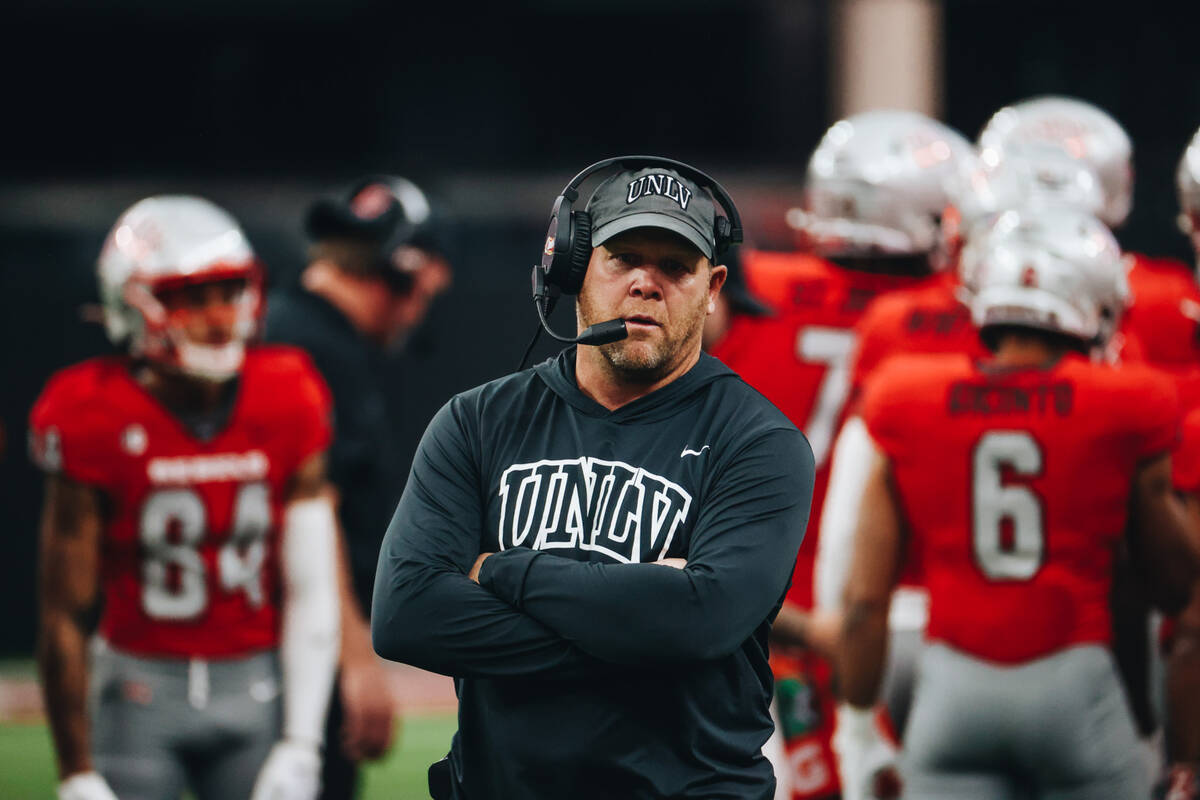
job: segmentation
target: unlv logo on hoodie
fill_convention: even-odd
[[[500,549],[525,546],[536,550],[567,549],[598,551],[621,563],[647,563],[664,557],[690,509],[692,498],[682,487],[645,469],[620,462],[584,457],[575,459],[548,460],[512,465],[503,472],[500,482],[501,509],[498,536]]]

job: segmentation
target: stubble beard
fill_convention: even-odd
[[[625,382],[641,384],[652,384],[669,374],[681,360],[682,353],[693,340],[699,340],[705,319],[708,299],[704,294],[674,329],[674,333],[666,327],[661,328],[663,335],[659,340],[624,339],[598,347],[612,375]],[[578,301],[578,316],[585,327],[613,318],[611,314],[607,315],[593,308],[587,296],[581,292]]]

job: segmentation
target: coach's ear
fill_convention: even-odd
[[[708,308],[710,313],[715,311],[715,307],[716,299],[725,283],[728,276],[728,268],[723,265],[712,265],[709,271],[709,299]]]

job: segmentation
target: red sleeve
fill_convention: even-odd
[[[1200,409],[1188,414],[1183,423],[1181,443],[1173,456],[1173,482],[1176,489],[1193,493],[1200,493]]]
[[[860,412],[870,435],[878,447],[890,458],[894,458],[900,446],[905,428],[903,420],[905,404],[899,399],[904,377],[903,359],[894,358],[889,360],[869,377],[864,388]]]
[[[1193,410],[1200,408],[1200,368],[1194,367],[1171,372],[1175,380],[1179,395],[1180,406],[1184,417]]]
[[[52,377],[32,408],[29,419],[30,435],[29,442],[31,458],[38,467],[50,474],[61,474],[80,483],[97,486],[106,486],[111,478],[112,453],[117,443],[111,421],[94,401],[94,392],[89,391],[86,367],[75,367],[59,373]]]
[[[1130,444],[1134,455],[1138,460],[1172,451],[1179,442],[1181,415],[1178,391],[1171,377],[1161,372],[1149,368],[1135,369],[1127,366],[1131,379],[1131,391],[1126,393],[1126,409],[1117,412],[1124,415],[1130,424]]]

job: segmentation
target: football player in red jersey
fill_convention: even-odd
[[[803,253],[742,252],[749,290],[776,308],[774,317],[740,318],[710,350],[777,405],[809,438],[818,466],[811,519],[786,603],[773,628],[780,726],[785,735],[788,763],[784,768],[796,798],[837,797],[837,772],[830,745],[833,706],[830,665],[811,648],[818,644],[806,613],[812,604],[812,566],[817,544],[817,521],[828,473],[829,450],[843,415],[849,387],[849,360],[855,345],[853,329],[871,300],[894,289],[935,282],[940,211],[946,206],[950,186],[976,167],[972,148],[965,138],[942,124],[914,112],[884,111],[858,114],[831,126],[809,161],[805,207],[789,212],[789,222],[799,233]]]
[[[109,337],[128,345],[129,356],[95,358],[61,371],[51,379],[31,412],[32,452],[48,476],[41,529],[39,669],[61,775],[60,800],[174,799],[188,789],[200,800],[235,798],[312,800],[318,789],[323,718],[338,648],[336,525],[324,478],[323,452],[330,437],[327,390],[304,355],[292,349],[248,346],[259,316],[259,267],[241,229],[228,214],[205,200],[180,195],[143,199],[120,217],[103,247],[98,270]],[[85,613],[100,599],[104,607],[88,667]]]
[[[997,112],[980,133],[978,142],[984,164],[1010,164],[1033,175],[1041,190],[1091,210],[1114,230],[1123,225],[1132,205],[1132,146],[1128,135],[1114,118],[1094,105],[1070,97],[1040,97],[1016,103]],[[1132,298],[1117,335],[1108,346],[1110,356],[1125,361],[1141,360],[1172,371],[1193,366],[1200,355],[1196,337],[1200,306],[1200,293],[1188,264],[1131,252],[1126,257],[1128,279]],[[1148,759],[1158,766],[1163,760],[1156,733],[1158,721],[1152,696],[1157,690],[1146,677],[1160,671],[1145,646],[1147,626],[1157,625],[1134,576],[1122,565],[1113,595],[1117,658],[1143,737],[1143,748]],[[1062,164],[1070,162],[1087,167],[1095,177],[1091,188],[1082,180],[1068,180]]]
[[[1112,662],[1109,595],[1115,551],[1124,539],[1164,611],[1182,608],[1200,571],[1200,557],[1185,510],[1171,490],[1171,457],[1179,426],[1178,393],[1169,378],[1143,366],[1094,364],[1087,356],[1109,333],[1122,278],[1117,243],[1101,226],[1086,235],[1047,220],[1044,225],[1016,226],[1004,237],[989,237],[971,304],[973,318],[993,356],[978,362],[962,354],[901,357],[886,363],[868,383],[861,410],[872,448],[846,596],[838,674],[846,699],[864,715],[876,700],[884,661],[888,602],[904,557],[918,558],[930,596],[930,617],[913,707],[903,739],[905,795],[925,798],[1146,797],[1151,779],[1136,752],[1136,731]]]
[[[860,344],[853,367],[852,396],[857,398],[870,375],[890,358],[903,354],[962,353],[976,359],[987,353],[969,316],[967,302],[972,292],[977,264],[989,237],[1011,235],[1015,227],[1034,229],[1043,237],[1049,234],[1048,226],[1060,226],[1064,233],[1104,240],[1111,238],[1108,230],[1090,215],[1039,197],[1033,192],[1024,193],[1032,199],[1025,207],[975,216],[970,235],[959,252],[956,274],[936,285],[892,293],[874,302],[859,326]],[[811,624],[822,630],[835,629],[846,577],[864,474],[863,465],[869,461],[870,444],[861,419],[854,404],[835,445],[814,577],[818,615]],[[927,599],[914,563],[908,565],[891,604],[889,661],[882,694],[892,723],[902,731],[910,704],[916,657],[927,618]],[[1125,297],[1110,297],[1111,308],[1124,307]],[[1108,340],[1114,323],[1110,320],[1105,331]],[[1119,273],[1113,280],[1124,281]]]
[[[874,110],[839,121],[828,130],[811,157],[808,169],[805,208],[789,211],[789,222],[795,227],[806,250],[798,254],[747,251],[743,256],[749,290],[779,310],[769,323],[778,329],[777,335],[754,335],[756,346],[774,346],[779,353],[735,353],[740,344],[730,335],[715,352],[726,354],[745,378],[781,408],[809,437],[819,469],[814,497],[814,516],[818,515],[833,437],[843,416],[849,385],[849,359],[856,343],[853,330],[871,299],[896,289],[936,283],[939,239],[938,217],[946,205],[951,185],[976,166],[971,145],[954,130],[915,112]],[[812,603],[809,570],[794,584],[792,599],[804,608]],[[801,552],[810,567],[816,538],[809,536]]]
[[[967,239],[977,239],[1005,221],[996,217],[1006,209],[1071,208],[1092,212],[1113,225],[1123,223],[1131,202],[1131,144],[1121,125],[1098,108],[1070,98],[1048,97],[1017,103],[996,113],[980,135],[981,169],[959,187],[952,207],[943,219],[944,246],[953,259]],[[969,270],[958,270],[961,281],[887,295],[871,305],[859,326],[860,343],[852,376],[852,396],[857,397],[869,375],[889,357],[900,353],[953,352],[984,355],[965,304],[971,288]],[[837,443],[822,528],[815,581],[818,606],[833,619],[841,600],[863,474],[865,435],[859,419],[848,420]],[[918,578],[909,571],[892,605],[893,632],[884,695],[894,721],[902,728],[911,694],[913,658],[926,618],[922,593],[910,584]],[[1118,601],[1120,638],[1133,644],[1121,666],[1137,671],[1144,624],[1144,603],[1136,597]],[[1112,361],[1143,360],[1139,336],[1120,331],[1108,338],[1105,357]],[[1147,695],[1133,671],[1129,683],[1145,733],[1154,725]],[[1154,315],[1160,305],[1137,293],[1135,308]],[[1139,256],[1131,280],[1145,276],[1150,260]],[[1154,290],[1185,297],[1177,286],[1160,286]],[[1154,758],[1152,739],[1147,738],[1147,758]],[[829,619],[820,619],[817,628],[829,629]],[[1166,272],[1181,274],[1175,266]]]

